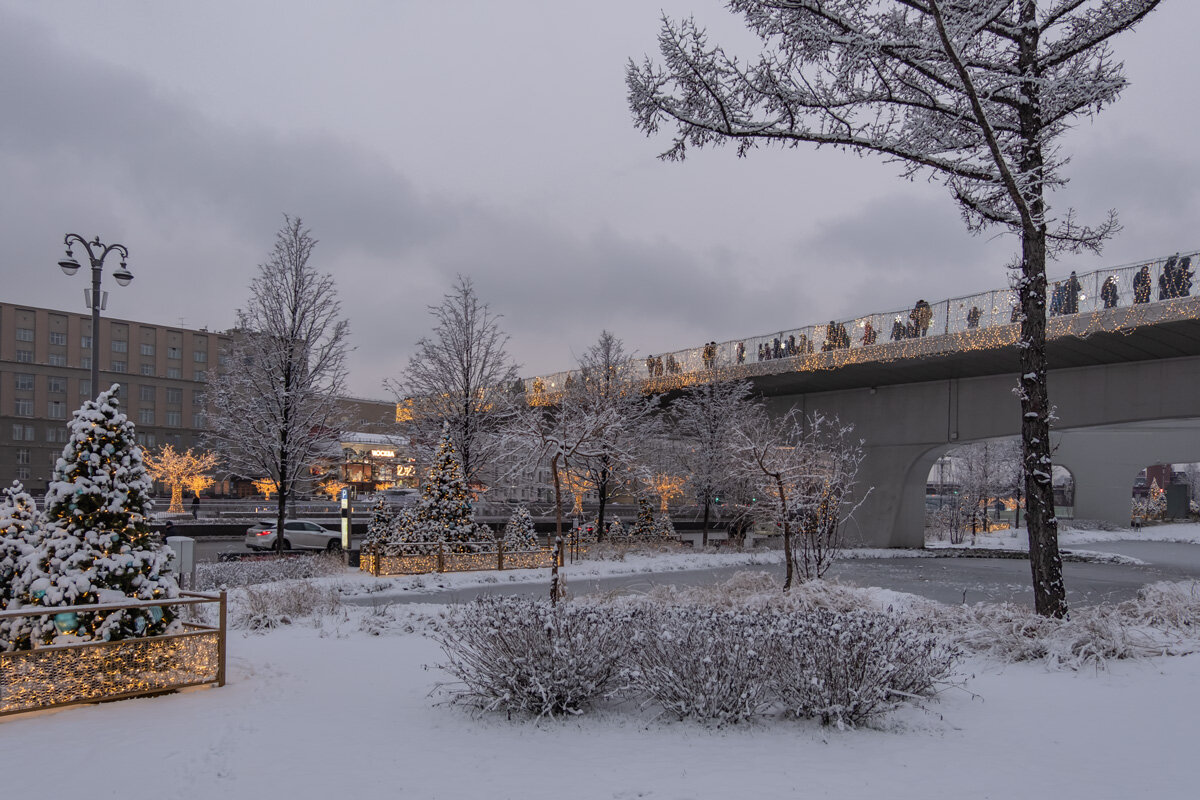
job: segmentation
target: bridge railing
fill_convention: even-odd
[[[616,380],[630,384],[650,383],[665,386],[681,386],[703,381],[712,371],[790,358],[796,369],[805,369],[804,361],[826,351],[867,350],[844,360],[872,361],[871,348],[889,343],[1011,325],[1017,321],[1017,291],[1005,288],[928,303],[927,319],[915,306],[789,329],[633,359],[617,368]],[[1047,282],[1047,317],[1089,313],[1111,307],[1127,308],[1191,295],[1190,289],[1174,277],[1186,266],[1189,280],[1200,260],[1200,253],[1193,252],[1076,274],[1078,288],[1073,297],[1069,289],[1069,275]],[[576,369],[524,379],[524,389],[532,402],[549,401],[581,378]]]

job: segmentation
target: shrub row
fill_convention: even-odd
[[[928,696],[951,675],[957,654],[932,635],[919,632],[891,615],[873,611],[761,609],[754,611],[641,602],[600,605],[566,603],[553,606],[546,602],[512,598],[487,598],[456,610],[438,637],[448,661],[440,666],[458,681],[441,687],[454,701],[486,710],[542,716],[583,713],[601,700],[630,700],[678,717],[732,724],[770,713],[782,713],[842,726],[856,726],[886,712],[905,700]]]

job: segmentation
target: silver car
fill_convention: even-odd
[[[342,550],[341,533],[327,529],[317,522],[310,520],[286,520],[284,528],[283,549],[323,550],[336,552]],[[248,548],[254,550],[274,550],[276,545],[276,521],[264,521],[251,526],[246,530],[245,543]]]

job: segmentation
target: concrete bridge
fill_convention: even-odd
[[[868,546],[920,547],[924,536],[924,492],[930,468],[943,453],[959,445],[1020,434],[1020,405],[1013,391],[1017,384],[1019,324],[1013,322],[1014,291],[1003,289],[931,303],[925,324],[917,326],[915,310],[903,309],[652,356],[621,366],[621,378],[648,391],[673,395],[696,383],[746,378],[779,414],[791,407],[834,415],[854,423],[867,448],[858,483],[874,487],[851,523],[851,536]],[[1082,275],[1069,301],[1057,289],[1068,281],[1052,282],[1051,307],[1059,307],[1047,325],[1050,400],[1057,410],[1052,427],[1053,461],[1074,473],[1076,517],[1129,525],[1131,488],[1138,472],[1148,464],[1200,460],[1200,298],[1191,297],[1190,263],[1200,263],[1195,253],[1106,269]],[[528,379],[523,385],[531,403],[547,403],[574,378],[565,372]]]

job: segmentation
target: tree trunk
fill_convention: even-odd
[[[702,531],[702,548],[707,548],[709,540],[710,513],[711,505],[711,498],[708,493],[705,493],[704,500]]]
[[[607,467],[602,467],[599,474],[599,478],[597,487],[599,502],[597,522],[597,542],[604,542],[605,534],[605,515],[608,493],[608,481],[609,475]]]
[[[556,534],[552,549],[555,554],[553,561],[550,592],[552,605],[556,605],[559,597],[559,570],[558,555],[562,541],[562,504],[560,476],[558,467],[559,453],[551,459],[551,465],[555,494]]]
[[[779,494],[783,528],[786,569],[785,576],[784,591],[788,591],[792,586],[794,575],[794,563],[789,512],[787,506],[785,487],[780,475],[776,475],[777,490]]]
[[[1022,272],[1018,290],[1023,316],[1019,347],[1021,371],[1022,452],[1025,475],[1026,513],[1031,568],[1036,612],[1044,616],[1066,617],[1067,611],[1054,507],[1050,450],[1050,407],[1047,390],[1046,337],[1046,273],[1047,243],[1043,186],[1034,182],[1026,198],[1029,218],[1025,220],[1022,231]],[[1044,160],[1040,142],[1044,127],[1040,95],[1041,68],[1038,59],[1039,38],[1036,0],[1021,0],[1021,23],[1018,60],[1021,77],[1022,100],[1019,105],[1019,116],[1023,145],[1020,168],[1023,175],[1036,177],[1044,174]]]

